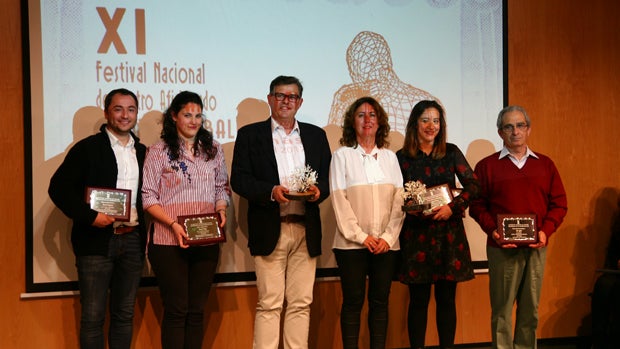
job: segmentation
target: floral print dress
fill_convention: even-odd
[[[400,235],[401,250],[403,261],[399,275],[399,279],[402,283],[411,284],[434,283],[438,280],[457,281],[471,280],[474,276],[470,252],[463,222],[464,212],[472,199],[478,196],[480,188],[479,184],[471,168],[462,153],[455,144],[446,143],[446,155],[440,159],[435,159],[421,151],[413,158],[405,154],[402,149],[396,153],[402,172],[404,182],[419,180],[428,187],[447,183],[453,190],[455,186],[455,175],[463,186],[463,190],[449,205],[452,211],[452,215],[447,221],[437,221],[432,219],[432,215],[426,217],[407,214]]]

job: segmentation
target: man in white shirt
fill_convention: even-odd
[[[137,123],[138,102],[135,94],[125,89],[118,89],[110,92],[105,98],[104,111],[107,124],[102,125],[99,133],[81,140],[70,149],[63,162],[52,177],[48,192],[52,200],[73,222],[71,239],[76,261],[81,304],[80,337],[80,348],[104,348],[104,325],[109,290],[110,324],[108,343],[110,348],[130,348],[132,335],[134,305],[143,265],[146,238],[145,225],[140,192],[146,148],[131,131]],[[117,212],[97,212],[85,199],[87,192],[93,190],[112,196],[125,197],[124,209]]]
[[[286,304],[283,337],[284,348],[307,348],[310,312],[317,257],[321,254],[321,226],[319,205],[329,194],[329,168],[331,153],[325,132],[317,126],[297,121],[295,116],[303,101],[302,96],[303,88],[298,79],[290,76],[279,76],[272,81],[267,98],[271,109],[271,117],[264,121],[248,125],[239,130],[235,144],[231,175],[231,185],[234,191],[248,200],[249,249],[255,260],[257,278],[258,300],[254,333],[254,348],[267,349],[277,349],[279,344],[280,318],[285,298]],[[292,201],[284,196],[289,193],[289,176],[295,171],[307,165],[317,172],[318,182],[310,188],[311,197],[304,201]]]

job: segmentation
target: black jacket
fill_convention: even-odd
[[[75,256],[96,255],[108,255],[108,242],[113,233],[112,225],[102,228],[92,226],[97,214],[85,201],[86,186],[116,188],[117,175],[118,171],[116,160],[109,138],[105,130],[105,124],[100,127],[100,133],[88,137],[75,144],[68,152],[63,162],[51,178],[48,192],[50,197],[57,207],[66,215],[74,221],[71,233],[71,240]],[[139,223],[139,230],[144,251],[146,244],[146,238],[145,223],[140,190],[142,185],[143,167],[146,151],[146,146],[140,143],[138,138],[132,133],[135,143],[136,154],[139,170],[139,183],[136,201]]]
[[[234,191],[248,200],[248,218],[249,240],[248,244],[252,255],[270,255],[274,250],[280,235],[280,213],[279,204],[271,199],[272,188],[280,183],[273,145],[271,126],[271,118],[264,121],[245,126],[239,130],[235,143],[231,175],[231,185]],[[319,204],[329,196],[329,167],[331,159],[331,153],[325,132],[319,127],[306,123],[298,122],[300,129],[300,135],[304,149],[306,162],[317,174],[317,186],[320,190],[320,198],[315,202],[305,202],[305,211],[306,241],[309,255],[313,257],[321,254],[321,240],[322,234]]]

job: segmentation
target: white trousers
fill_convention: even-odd
[[[253,349],[278,349],[280,334],[280,319],[285,299],[286,305],[282,338],[285,349],[303,349],[308,348],[308,336],[310,317],[310,306],[312,302],[317,258],[310,258],[306,244],[304,224],[292,223],[282,223],[280,237],[275,249],[269,256],[254,256],[257,277],[258,299],[255,321]]]

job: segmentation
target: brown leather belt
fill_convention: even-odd
[[[280,217],[280,221],[283,223],[303,223],[305,220],[305,216],[301,215],[291,214],[283,216]]]
[[[138,226],[128,226],[120,225],[122,226],[115,227],[114,230],[114,234],[116,235],[120,235],[130,233],[136,231],[138,228]]]

